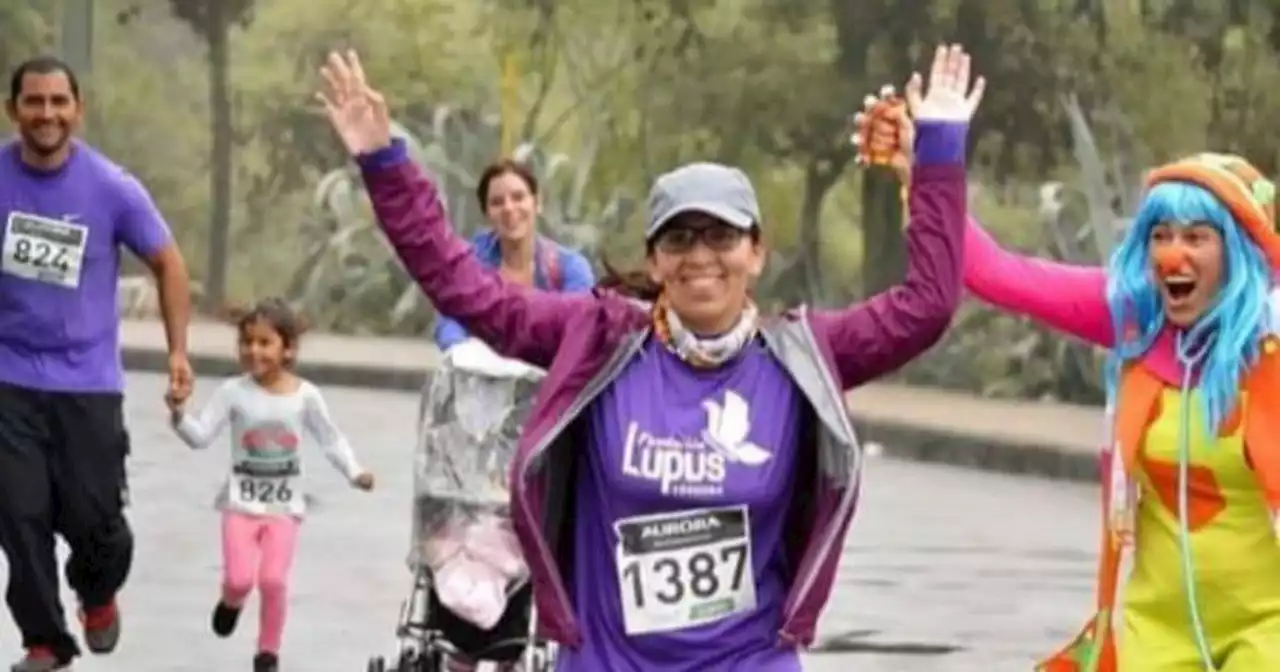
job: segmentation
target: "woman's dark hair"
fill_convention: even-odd
[[[231,308],[226,311],[228,319],[235,325],[239,334],[243,335],[250,325],[259,322],[269,325],[280,337],[285,348],[296,351],[300,338],[310,328],[307,320],[298,314],[283,298],[272,297],[263,300],[247,308]],[[287,366],[293,364],[292,357],[286,361]]]
[[[536,197],[539,192],[539,185],[537,179],[533,173],[527,166],[512,159],[507,158],[492,163],[483,170],[477,184],[475,193],[482,210],[486,210],[490,186],[493,180],[500,176],[507,174],[513,174],[519,177],[526,185],[532,195]]]
[[[596,288],[611,290],[622,295],[648,302],[656,301],[662,290],[661,286],[654,282],[646,271],[640,270],[623,271],[613,266],[607,259],[602,257],[601,262],[605,274],[597,282]]]

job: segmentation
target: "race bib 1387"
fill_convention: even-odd
[[[626,632],[630,635],[677,630],[712,622],[756,608],[756,600],[748,509],[746,505],[692,510],[622,519],[614,523],[618,538],[616,557],[620,594]]]

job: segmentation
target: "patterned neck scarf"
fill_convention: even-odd
[[[737,356],[756,335],[758,327],[758,310],[754,303],[748,303],[736,325],[724,334],[709,338],[699,337],[685,328],[675,313],[669,309],[664,298],[660,296],[653,306],[653,327],[655,335],[666,347],[690,365],[699,368],[712,368],[720,366]]]

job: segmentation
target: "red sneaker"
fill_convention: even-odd
[[[70,661],[60,661],[49,647],[28,647],[25,657],[10,667],[10,672],[55,672],[70,669]]]
[[[117,604],[113,601],[105,606],[86,609],[81,610],[80,618],[83,625],[85,644],[90,651],[96,654],[104,654],[113,652],[119,641],[121,630],[120,615]]]

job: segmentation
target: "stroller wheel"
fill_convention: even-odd
[[[528,672],[551,672],[553,667],[547,653],[544,649],[536,655],[533,662],[533,669]]]
[[[388,672],[385,659],[379,656],[370,659],[367,668],[367,672]]]
[[[414,652],[405,652],[401,655],[394,670],[387,669],[387,672],[443,672],[445,669],[442,657],[432,651]]]

